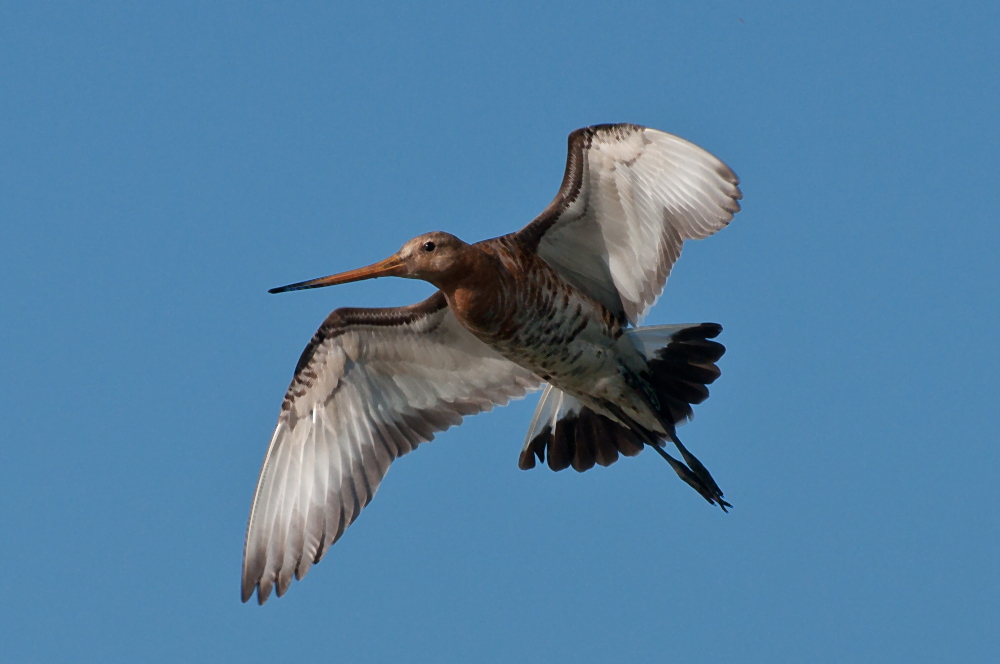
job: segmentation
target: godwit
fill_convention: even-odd
[[[716,323],[634,327],[661,291],[686,239],[702,239],[724,227],[740,209],[738,179],[726,165],[701,148],[670,134],[629,124],[586,127],[570,134],[566,169],[559,194],[535,220],[517,232],[470,245],[443,231],[417,236],[387,259],[365,268],[273,289],[272,294],[387,276],[423,279],[440,289],[428,299],[407,307],[335,309],[316,332],[299,359],[260,472],[249,519],[243,559],[242,600],[247,602],[256,587],[259,603],[264,604],[274,586],[281,597],[295,577],[301,579],[367,506],[392,461],[470,416],[545,385],[518,462],[523,470],[547,459],[550,468],[584,470],[638,454],[647,444],[711,504],[730,507],[709,471],[679,442],[674,429],[692,415],[691,405],[705,401],[725,347],[712,340],[722,329]],[[666,453],[665,441],[673,442],[683,461]]]

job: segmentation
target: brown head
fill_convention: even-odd
[[[392,276],[425,280],[439,287],[458,278],[468,267],[465,259],[472,247],[460,239],[445,232],[436,231],[415,237],[403,245],[401,249],[388,258],[369,266],[329,276],[270,289],[269,293],[276,293],[328,286],[388,276]]]

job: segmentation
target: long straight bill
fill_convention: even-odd
[[[269,293],[278,293],[322,287],[387,276],[401,276],[405,271],[405,264],[398,256],[394,255],[384,260],[369,266],[329,276],[269,289]]]

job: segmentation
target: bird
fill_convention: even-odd
[[[244,547],[240,597],[246,603],[256,590],[259,605],[275,590],[279,598],[323,557],[373,497],[391,462],[468,417],[542,389],[518,462],[523,470],[545,462],[553,471],[571,467],[580,472],[652,448],[711,505],[731,508],[710,472],[677,438],[676,427],[692,417],[692,405],[706,400],[725,348],[714,340],[723,329],[716,323],[638,326],[643,316],[658,298],[686,240],[705,238],[726,226],[740,209],[739,179],[729,167],[707,151],[672,134],[632,124],[606,124],[580,128],[569,135],[566,167],[560,190],[543,212],[519,231],[470,244],[441,230],[414,237],[388,258],[366,267],[271,289],[274,294],[391,276],[427,281],[438,289],[429,298],[408,306],[389,308],[338,308],[327,317],[302,352],[283,401],[254,492]],[[667,451],[670,442],[680,458]]]

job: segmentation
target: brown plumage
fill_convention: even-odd
[[[294,576],[300,579],[342,534],[374,494],[391,461],[463,419],[545,386],[518,463],[524,470],[544,461],[555,471],[571,467],[580,472],[653,447],[684,480],[712,504],[729,507],[711,474],[677,439],[675,427],[692,417],[691,406],[705,400],[725,348],[712,340],[722,329],[716,324],[633,327],[660,293],[685,239],[703,238],[725,226],[739,209],[738,179],[724,164],[700,148],[671,135],[633,125],[601,125],[570,134],[566,172],[558,195],[539,217],[519,232],[471,244],[443,231],[420,235],[387,259],[365,268],[278,288],[270,292],[300,290],[386,276],[422,279],[440,290],[422,303],[393,309],[339,309],[330,315],[304,350],[284,400],[254,496],[244,554],[242,595],[245,602],[256,588],[262,604],[274,586],[283,595]],[[674,443],[682,461],[665,452],[666,441]]]

